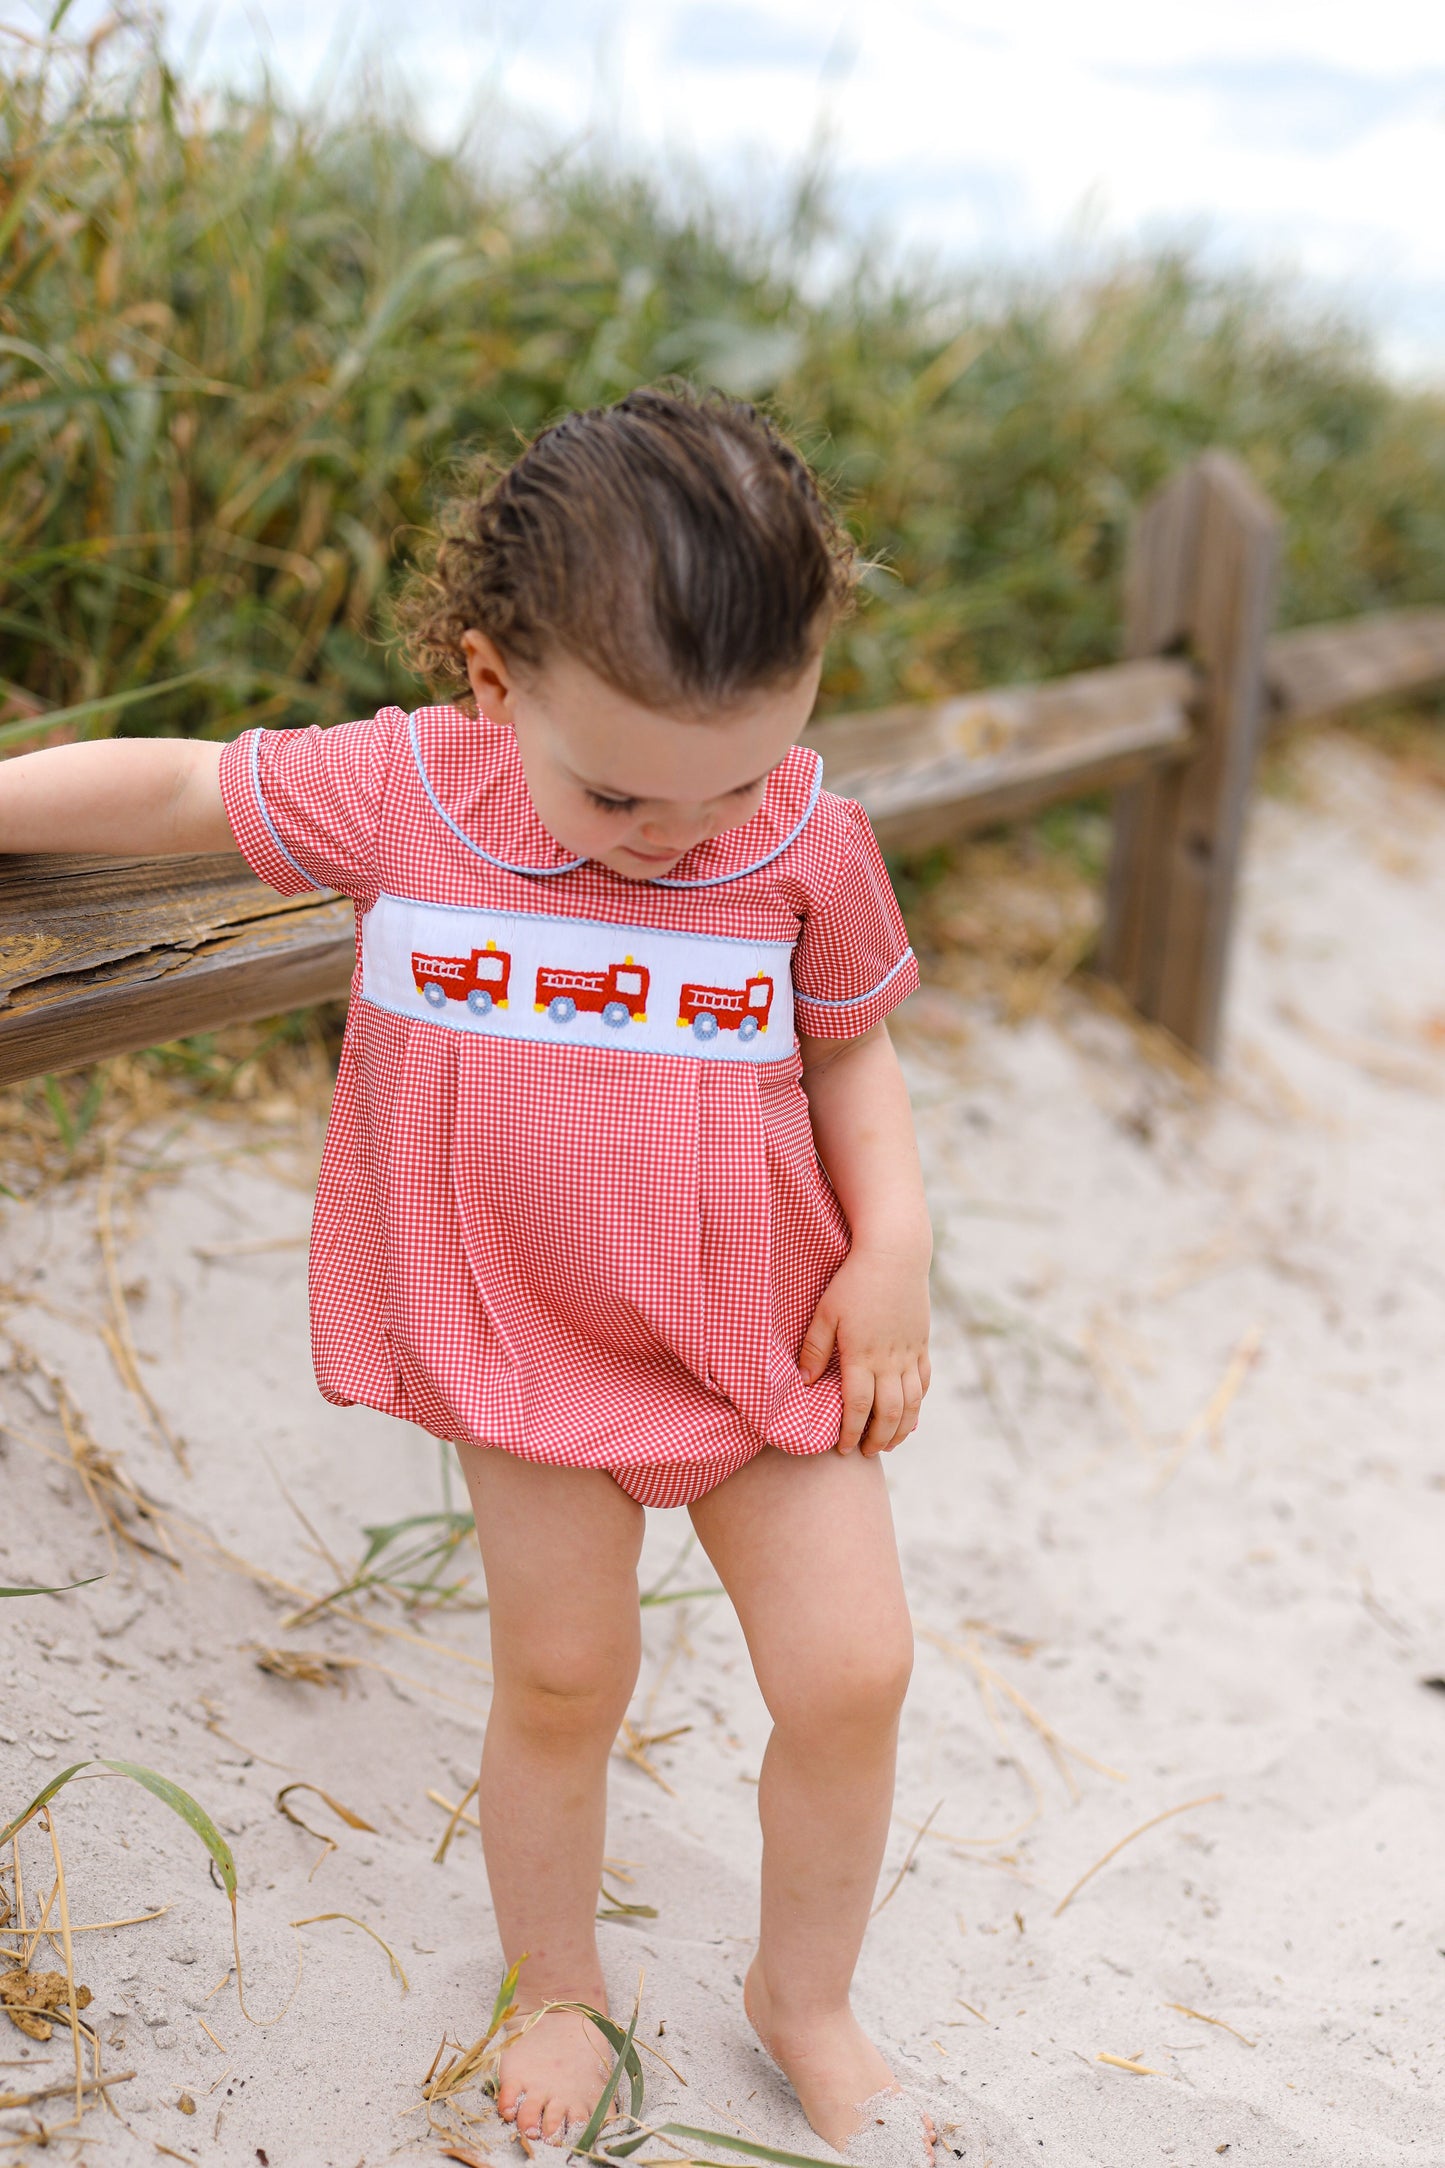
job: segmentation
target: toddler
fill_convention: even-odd
[[[854,2019],[848,1995],[885,1848],[911,1640],[880,1458],[910,1435],[927,1383],[929,1225],[905,1090],[883,1019],[917,984],[917,968],[864,814],[822,789],[820,757],[796,743],[814,704],[825,637],[852,595],[852,549],[797,453],[749,406],[649,389],[550,427],[469,503],[401,606],[409,657],[424,676],[474,698],[324,729],[250,730],[230,744],[134,739],[51,749],[0,766],[0,849],[151,854],[237,849],[275,890],[338,890],[356,903],[357,964],[315,1209],[309,1273],[315,1373],[329,1401],[372,1406],[456,1445],[486,1566],[495,1684],[478,1792],[486,1864],[505,1960],[523,1956],[519,2012],[562,2000],[606,2008],[595,1934],[608,1761],[640,1664],[637,1564],[646,1506],[684,1506],[739,1616],[773,1726],[758,1788],[763,1840],[760,1933],[743,1994],[747,2015],[822,2138],[846,2155],[933,2158],[933,2130]],[[532,2139],[575,2136],[594,2108],[612,2053],[581,2015],[553,2010],[510,2038],[500,2063],[498,2110]]]

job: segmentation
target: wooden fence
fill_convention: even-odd
[[[1126,586],[1125,663],[1057,680],[821,721],[807,735],[824,756],[828,787],[863,802],[886,849],[915,851],[1101,788],[1114,792],[1114,838],[1099,964],[1140,1010],[1207,1061],[1216,1057],[1246,808],[1261,734],[1272,719],[1318,717],[1445,679],[1445,610],[1415,610],[1269,636],[1280,535],[1280,517],[1232,457],[1212,451],[1175,477],[1145,506],[1132,537]],[[347,993],[355,956],[352,905],[325,897],[280,898],[256,880],[236,855],[145,861],[64,856],[0,858],[0,1082],[7,1082]]]

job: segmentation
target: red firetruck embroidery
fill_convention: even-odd
[[[484,1016],[494,1007],[507,1008],[511,958],[508,952],[498,950],[492,941],[483,948],[474,949],[469,956],[437,956],[419,952],[412,953],[411,966],[417,989],[432,1008],[442,1010],[448,1001],[464,1002],[473,1015]]]
[[[543,967],[537,972],[535,1007],[538,1013],[545,1011],[553,1022],[562,1026],[572,1021],[580,1010],[600,1014],[605,1024],[620,1029],[630,1021],[645,1021],[650,972],[629,955],[622,964],[612,964],[604,971],[572,971]]]
[[[685,983],[680,989],[678,1026],[690,1026],[699,1040],[715,1039],[720,1030],[735,1030],[741,1040],[748,1041],[767,1029],[774,989],[773,978],[758,973],[740,990]]]

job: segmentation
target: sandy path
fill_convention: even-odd
[[[937,1380],[922,1432],[890,1469],[920,1639],[886,1891],[924,1818],[935,1820],[871,1934],[858,2000],[970,2168],[1229,2162],[1370,2168],[1445,2162],[1438,2084],[1445,1999],[1445,1696],[1420,1682],[1445,1670],[1445,1264],[1445,808],[1347,741],[1323,739],[1302,756],[1303,794],[1259,807],[1225,1083],[1201,1095],[1142,1054],[1128,1031],[1072,993],[1016,1032],[944,992],[921,997],[902,1036],[929,1166],[941,1248]],[[296,1918],[345,1910],[387,1939],[410,1978],[405,1997],[376,1944],[342,1921],[302,1929],[306,1969],[288,2015],[259,2031],[235,2007],[226,1909],[197,1841],[155,1801],[121,1782],[72,1786],[56,1808],[77,1922],[171,1906],[156,1922],[79,1938],[80,1961],[129,2129],[92,2111],[86,2158],[355,2165],[430,2153],[417,2088],[441,2037],[477,2034],[500,1970],[471,1833],[436,1867],[440,1809],[470,1782],[487,1681],[473,1664],[338,1620],[287,1630],[282,1599],[188,1540],[182,1573],[147,1560],[67,1599],[5,1604],[0,1623],[0,1818],[86,1753],[133,1755],[193,1789],[236,1846],[250,2008],[268,2017],[292,1989]],[[47,1369],[137,1483],[266,1571],[315,1590],[328,1584],[300,1514],[341,1559],[357,1556],[360,1527],[442,1504],[435,1444],[364,1413],[327,1410],[310,1387],[303,1304],[305,1185],[267,1139],[194,1128],[169,1148],[176,1175],[140,1198],[118,1246],[147,1386],[193,1460],[182,1477],[93,1330],[106,1308],[90,1184],[4,1211],[9,1330],[44,1368],[0,1376],[0,1580],[64,1580],[108,1564],[78,1480],[37,1448],[63,1449]],[[638,1726],[684,1733],[652,1752],[660,1782],[618,1760],[610,1846],[657,1917],[604,1927],[615,2001],[646,1971],[643,2032],[687,2082],[652,2065],[652,2109],[802,2147],[808,2135],[740,2024],[737,1987],[752,1922],[762,1711],[726,1606],[706,1598],[650,1610]],[[361,1658],[341,1691],[264,1675],[253,1643]],[[70,2049],[0,2026],[0,2088],[65,2075]],[[376,1825],[374,1835],[341,1828],[311,1794],[294,1802],[335,1851],[280,1818],[273,1793],[295,1778],[321,1786]],[[484,1659],[484,1613],[434,1618],[435,1635]],[[475,2094],[473,2144],[499,2163],[522,2157]],[[645,1571],[665,1571],[687,1526],[654,1514]],[[1139,1837],[1056,1911],[1091,1863],[1152,1817],[1203,1799]],[[46,1846],[34,1828],[21,1840],[32,1909]],[[710,1578],[694,1555],[676,1586]],[[1039,1721],[1069,1742],[1052,1760]]]

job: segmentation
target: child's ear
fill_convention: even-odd
[[[469,682],[480,712],[491,720],[508,726],[515,721],[512,704],[514,676],[511,668],[500,650],[487,634],[474,629],[466,629],[461,640]]]

